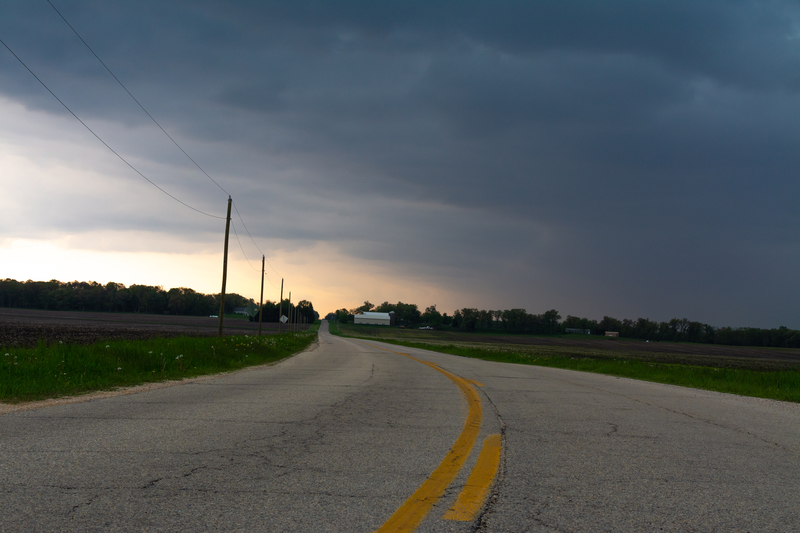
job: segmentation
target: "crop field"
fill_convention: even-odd
[[[331,325],[331,331],[337,333],[337,327],[341,335],[387,341],[415,342],[439,346],[473,347],[504,352],[514,352],[531,356],[562,356],[601,359],[617,359],[621,357],[651,362],[747,369],[764,371],[769,370],[800,369],[800,349],[744,347],[687,343],[655,342],[584,335],[570,335],[538,336],[519,334],[485,333],[409,329],[347,324],[343,325]]]
[[[53,343],[86,344],[110,340],[137,340],[181,336],[199,337],[204,336],[216,336],[218,332],[218,318],[207,317],[121,313],[67,312],[0,308],[0,347],[34,347],[42,340],[48,345]],[[258,324],[240,315],[226,315],[224,322],[224,335],[253,335],[258,333]],[[277,334],[277,323],[262,323],[262,334]],[[308,329],[306,324],[300,329]]]
[[[304,330],[277,334],[277,324],[264,324],[263,336],[257,336],[258,326],[244,319],[226,318],[225,336],[217,338],[218,322],[214,318],[102,313],[72,313],[0,309],[0,402],[13,403],[65,396],[155,382],[173,380],[236,370],[246,367],[274,362],[306,349],[316,338],[316,327],[305,326]],[[230,335],[243,328],[246,334]]]
[[[652,343],[622,339],[572,335],[545,337],[541,336],[477,334],[347,325],[335,325],[330,329],[334,334],[369,339],[456,355],[500,362],[545,366],[597,373],[723,392],[795,402],[800,402],[800,349],[786,349],[714,346],[678,343]]]

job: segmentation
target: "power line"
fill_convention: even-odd
[[[277,276],[282,276],[277,271],[271,264],[267,258],[266,260],[266,254],[260,248],[255,241],[249,231],[247,227],[236,206],[235,202],[233,202],[234,208],[248,235],[253,243],[259,251],[264,256],[267,263]]]
[[[225,189],[204,170],[159,123],[147,110],[139,100],[135,97],[63,15],[50,0],[47,0],[53,9],[84,45],[131,98],[175,146],[211,181],[221,190],[230,196],[229,192]],[[225,218],[206,213],[187,204],[166,191],[149,179],[125,159],[101,138],[84,122],[58,97],[47,86],[10,48],[6,43],[1,40],[0,41],[37,80],[44,88],[91,133],[113,153],[134,171],[162,192],[187,207],[207,216],[221,219]],[[251,235],[238,209],[234,204],[238,216],[250,239],[265,259],[266,256]],[[243,254],[249,266],[255,270],[245,252],[234,225],[234,232]],[[266,260],[270,267],[279,277],[280,275],[271,263]],[[267,276],[268,280],[273,287],[277,288]]]
[[[258,269],[254,268],[246,253],[238,236],[238,232],[237,232],[235,227],[235,223],[231,222],[231,227],[233,228],[237,241],[244,256],[248,264],[254,271],[258,272]],[[278,289],[271,281],[268,275],[266,277],[269,282],[273,287],[273,288]],[[266,258],[265,257],[262,253],[262,257]]]
[[[237,241],[239,244],[241,250],[248,264],[253,270],[257,272],[258,270],[254,267],[253,267],[248,258],[239,239],[238,234],[235,227],[235,225],[232,221],[231,225],[234,231]]]
[[[226,190],[209,175],[169,134],[156,120],[134,96],[94,51],[62,14],[53,4],[50,0],[47,0],[50,5],[87,48],[105,68],[109,73],[125,91],[139,106],[142,110],[175,145],[195,166],[219,188],[224,192],[230,196],[230,193]]]
[[[67,106],[25,63],[1,38],[0,42],[57,101],[97,139],[116,156],[135,172],[163,193],[179,203],[197,212],[212,218],[221,219],[226,218],[207,213],[196,208],[182,201],[165,190],[151,180],[136,168],[117,152],[97,134]]]
[[[210,180],[225,193],[231,196],[229,192],[218,183],[202,168],[158,122],[135,97],[103,61],[85,40],[54,5],[51,0],[47,0],[54,10],[86,47],[125,91],[137,104],[142,110],[191,162]],[[237,215],[251,240],[264,257],[266,256],[257,244],[250,233],[234,202]],[[279,276],[281,275],[267,259],[266,261],[272,270]]]
[[[253,243],[262,255],[266,255],[264,253],[257,244],[254,240],[252,236],[246,226],[236,206],[235,202],[233,202],[233,204],[234,208],[248,235]]]

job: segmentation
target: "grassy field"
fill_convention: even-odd
[[[427,331],[331,324],[331,332],[339,335],[377,340],[403,346],[425,349],[449,354],[500,362],[543,366],[604,374],[715,391],[794,402],[800,402],[800,366],[783,364],[776,371],[774,362],[767,359],[751,361],[749,366],[742,368],[741,356],[731,357],[727,365],[724,357],[705,358],[700,355],[636,350],[634,343],[620,344],[613,340],[588,343],[581,343],[585,336],[563,336],[558,345],[538,344],[526,344],[517,339],[512,343],[474,342],[475,338],[463,333],[461,337],[455,332],[444,335],[432,335]],[[700,363],[713,361],[716,366],[700,364],[686,364],[694,358]],[[671,362],[674,358],[684,362],[680,363]]]
[[[317,338],[316,328],[310,331],[265,336],[193,337],[162,338],[149,340],[101,342],[89,345],[67,344],[54,344],[48,347],[42,342],[35,348],[3,348],[0,352],[0,402],[10,403],[58,397],[145,383],[178,379],[235,370],[250,366],[274,362],[303,350]]]

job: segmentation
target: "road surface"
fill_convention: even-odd
[[[800,406],[555,369],[493,363],[329,335],[324,323],[316,347],[282,362],[208,380],[122,396],[0,415],[0,531],[344,531],[406,530],[454,532],[597,531],[798,531],[800,522]],[[474,469],[483,444],[499,434],[499,468],[486,498],[468,521],[447,519]]]

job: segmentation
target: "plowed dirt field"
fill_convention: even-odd
[[[182,336],[212,336],[218,333],[218,318],[186,316],[116,313],[69,312],[0,308],[0,347],[32,347],[42,340],[49,344],[57,342],[86,344],[101,341],[131,339],[129,340]],[[224,318],[224,335],[254,335],[258,333],[258,324],[242,319]],[[262,334],[277,334],[277,323],[263,323]]]

